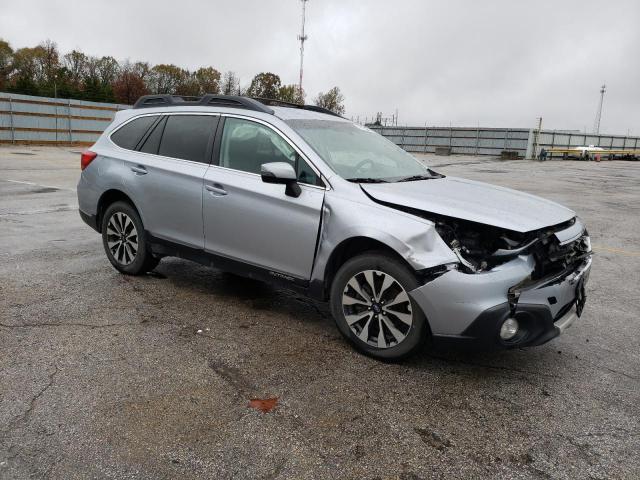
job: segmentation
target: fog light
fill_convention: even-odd
[[[519,325],[516,319],[512,318],[507,318],[502,325],[500,331],[500,335],[501,339],[506,340],[512,339],[518,332],[519,328]]]

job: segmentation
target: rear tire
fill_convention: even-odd
[[[146,242],[146,234],[138,212],[128,202],[118,201],[108,206],[102,218],[101,228],[104,248],[107,256],[112,265],[121,273],[129,275],[139,275],[151,271],[158,265],[159,259],[153,256]]]
[[[333,317],[340,332],[356,349],[367,355],[384,360],[398,360],[416,353],[425,344],[429,334],[428,322],[422,311],[408,293],[420,285],[413,272],[399,261],[383,252],[371,252],[350,259],[340,267],[331,285],[330,304]]]

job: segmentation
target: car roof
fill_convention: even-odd
[[[131,110],[164,111],[168,109],[180,111],[181,107],[196,108],[202,108],[208,111],[223,112],[227,109],[250,111],[260,114],[273,115],[282,120],[302,119],[325,120],[344,120],[341,116],[325,108],[314,105],[300,105],[275,99],[255,97],[255,98],[233,95],[207,94],[200,96],[187,96],[163,94],[156,95],[146,95],[139,98]]]
[[[284,121],[291,120],[314,120],[337,121],[341,121],[348,122],[348,120],[338,116],[321,112],[299,108],[282,106],[271,106],[272,110],[274,111],[274,115]]]

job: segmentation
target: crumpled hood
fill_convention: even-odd
[[[408,182],[369,184],[361,184],[362,189],[376,200],[394,205],[409,207],[423,211],[466,220],[519,232],[528,232],[568,221],[575,216],[575,212],[559,204],[533,195],[502,187],[455,177],[445,177],[436,179]]]

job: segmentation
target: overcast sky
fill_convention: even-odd
[[[307,5],[307,35],[304,85],[309,103],[318,92],[338,85],[346,97],[347,116],[373,116],[378,110],[389,116],[398,108],[400,123],[415,125],[442,125],[532,127],[540,115],[546,128],[592,130],[601,83],[607,83],[601,132],[640,134],[640,0],[521,1],[333,0],[310,0]],[[221,71],[235,70],[246,85],[256,72],[269,71],[279,74],[284,83],[297,83],[299,63],[300,0],[81,0],[0,0],[0,35],[15,48],[34,45],[48,38],[56,42],[62,54],[75,48],[89,54],[156,63],[172,63],[191,69],[211,65]]]

